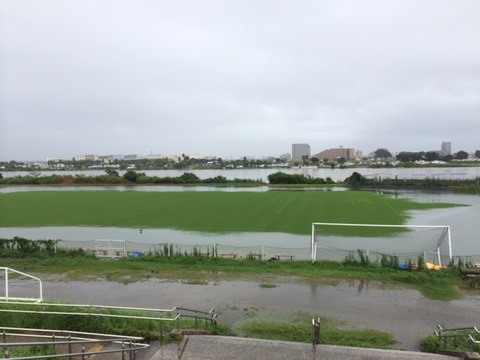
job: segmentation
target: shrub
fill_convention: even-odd
[[[419,345],[420,351],[425,352],[432,353],[436,353],[437,351],[440,347],[440,342],[438,337],[434,335],[429,335],[422,338]]]

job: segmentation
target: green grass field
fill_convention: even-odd
[[[141,228],[167,228],[179,230],[217,233],[238,232],[279,232],[295,234],[306,234],[310,232],[312,222],[336,222],[382,224],[403,224],[408,221],[408,210],[423,210],[450,207],[459,205],[440,203],[418,203],[405,199],[398,199],[365,191],[293,191],[235,192],[208,191],[204,192],[159,192],[77,191],[35,191],[0,194],[0,227],[82,226],[118,227]]]

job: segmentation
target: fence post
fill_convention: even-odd
[[[315,346],[320,343],[320,318],[317,319],[319,320],[312,319],[312,345]]]
[[[178,308],[177,311],[177,319],[176,321],[177,331],[181,330],[179,329],[180,327],[180,323],[179,325],[180,319],[180,314]]]
[[[164,344],[163,343],[163,324],[162,320],[159,320],[160,324],[160,345]]]
[[[135,360],[137,357],[137,355],[135,351],[135,345],[134,345],[132,340],[131,339],[129,343],[130,347],[130,352],[129,350],[130,355],[128,356],[130,356],[130,360]]]
[[[71,334],[69,332],[68,337],[68,349],[70,355],[72,352]],[[70,360],[72,359],[72,358],[71,354],[69,357]]]
[[[3,332],[3,336],[2,334],[3,340],[4,344],[5,343],[7,342],[6,333],[4,329]],[[3,347],[4,353],[4,357],[6,358],[9,356],[6,356],[7,352],[7,347],[5,346]]]

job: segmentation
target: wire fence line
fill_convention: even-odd
[[[86,249],[93,251],[97,257],[141,256],[147,254],[170,256],[178,255],[185,256],[192,255],[241,259],[257,259],[262,260],[287,258],[291,260],[298,259],[310,259],[311,253],[310,247],[278,247],[265,245],[247,246],[234,246],[215,243],[205,244],[189,244],[167,243],[150,244],[118,240],[99,239],[91,242]],[[76,243],[74,242],[62,241],[62,245],[70,247]]]
[[[127,256],[136,257],[150,254],[165,256],[200,256],[230,258],[234,259],[279,260],[311,260],[312,247],[283,247],[267,245],[243,246],[237,246],[214,243],[206,244],[193,244],[163,243],[142,243],[123,240],[103,239],[79,242],[77,241],[59,240],[57,246],[67,248],[82,248],[100,258],[115,258]],[[399,263],[416,262],[419,257],[423,257],[424,261],[435,263],[436,253],[423,251],[415,252],[393,252],[389,253],[379,252],[372,249],[339,249],[317,246],[317,260],[323,260],[342,261],[361,252],[373,262],[381,263],[383,257],[388,256],[396,257]],[[473,265],[480,263],[480,254],[454,255],[452,259],[455,264],[459,262],[465,264],[469,263]],[[443,263],[445,267],[448,263],[448,259]]]

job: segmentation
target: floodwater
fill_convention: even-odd
[[[330,318],[344,322],[344,327],[361,328],[370,328],[391,333],[398,342],[397,347],[408,350],[417,350],[419,338],[433,332],[438,324],[447,327],[477,326],[476,317],[480,303],[480,291],[470,290],[465,298],[449,302],[425,299],[419,292],[403,288],[397,288],[377,282],[343,281],[336,283],[305,284],[293,279],[278,279],[273,282],[278,286],[271,288],[260,287],[261,283],[254,281],[225,281],[209,282],[203,285],[192,285],[176,281],[149,280],[125,285],[120,283],[101,281],[78,282],[72,281],[43,281],[44,298],[57,301],[65,300],[76,303],[163,308],[189,307],[200,310],[215,308],[220,315],[219,321],[227,323],[234,328],[240,322],[253,316],[275,320],[292,318],[299,313]],[[141,234],[138,229],[101,228],[83,228],[0,228],[0,237],[7,238],[18,236],[29,238],[54,238],[74,241],[91,240],[102,238],[132,240],[139,243],[155,242],[159,243],[172,242],[192,244],[229,242],[238,246],[249,244],[262,245],[268,240],[287,247],[310,247],[310,236],[297,237],[286,234],[273,234],[271,238],[263,234],[229,234],[224,237],[208,234],[188,233],[162,229],[143,229]],[[444,202],[465,204],[469,206],[414,212],[410,213],[408,224],[450,225],[452,233],[452,255],[480,255],[480,196],[449,193],[409,192],[388,192],[391,196],[404,197],[421,202]]]
[[[251,318],[273,320],[286,320],[294,318],[300,314],[316,317],[321,316],[337,321],[342,328],[373,329],[391,333],[397,341],[395,347],[407,350],[418,350],[418,342],[420,338],[433,332],[439,323],[445,327],[469,327],[477,325],[475,315],[480,304],[480,292],[473,290],[463,299],[451,301],[430,300],[423,297],[418,291],[396,287],[384,283],[353,280],[341,280],[337,282],[310,284],[303,283],[294,279],[280,278],[274,280],[269,279],[269,284],[275,283],[276,287],[261,287],[262,281],[213,281],[200,285],[193,285],[178,281],[151,279],[144,281],[128,284],[104,281],[43,281],[43,295],[44,299],[90,305],[108,305],[170,309],[176,306],[190,308],[195,310],[210,311],[213,307],[219,315],[219,322],[226,323],[234,329],[240,322]]]
[[[277,252],[294,252],[298,258],[310,259],[311,235],[296,235],[281,233],[238,233],[218,234],[178,231],[167,229],[141,229],[105,227],[49,227],[27,228],[0,228],[0,238],[11,238],[18,236],[30,239],[59,239],[64,241],[62,245],[69,247],[82,247],[93,250],[95,239],[115,239],[127,242],[128,250],[143,251],[150,251],[152,245],[156,245],[169,243],[190,246],[211,246],[218,244],[223,246],[222,252],[244,254],[253,253],[262,251],[262,247],[271,247],[271,251],[266,251],[268,256]],[[443,209],[434,209],[426,211],[412,211],[408,213],[407,224],[412,225],[447,225],[451,227],[452,247],[452,256],[468,256],[480,261],[480,195],[436,192],[410,191],[382,191],[388,196],[409,198],[414,201],[433,203],[437,202],[469,205]],[[27,191],[39,188],[26,187],[12,188],[0,188],[0,193],[4,191]],[[158,190],[148,187],[138,187],[135,191],[145,191],[145,188],[155,191],[164,191],[171,187],[162,187]],[[87,187],[85,191],[94,191],[105,188],[100,187]],[[67,191],[71,188],[52,188],[56,191]],[[245,191],[237,188],[225,191]],[[185,187],[180,187],[177,191],[183,191]],[[387,249],[377,252],[389,252]],[[47,187],[45,189],[53,190]]]

